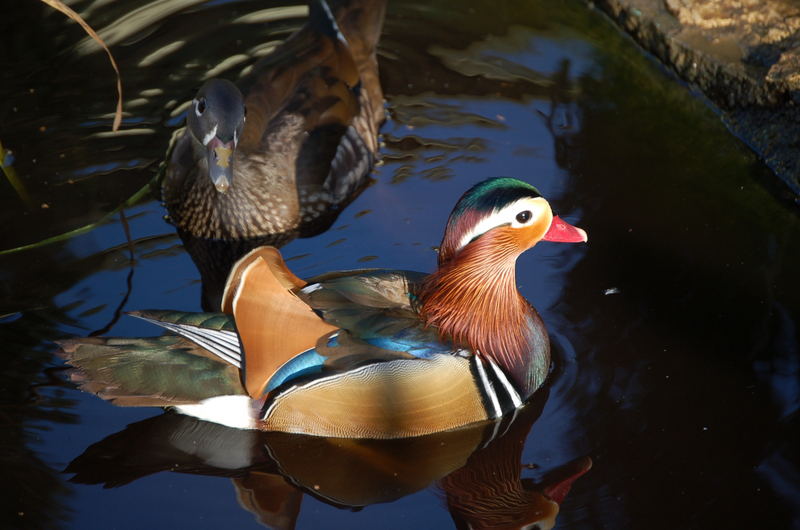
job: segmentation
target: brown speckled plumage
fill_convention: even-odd
[[[238,146],[232,155],[233,171],[230,188],[224,193],[218,192],[210,178],[204,146],[187,129],[176,143],[170,157],[163,186],[163,197],[171,221],[182,233],[196,238],[234,240],[258,238],[305,228],[344,206],[364,184],[377,154],[377,132],[383,120],[383,97],[378,80],[375,50],[383,19],[384,2],[373,2],[361,7],[361,1],[331,2],[331,8],[346,39],[344,43],[325,31],[319,6],[312,5],[309,22],[269,56],[257,64],[252,75],[244,81],[247,116]]]
[[[284,116],[281,125],[267,138],[266,147],[270,148],[269,152],[244,152],[238,149],[234,154],[234,183],[226,193],[218,193],[211,180],[203,176],[207,174],[205,158],[195,159],[193,167],[183,179],[169,173],[164,185],[164,197],[172,220],[178,228],[196,237],[226,239],[244,239],[288,231],[297,227],[300,213],[294,175],[293,163],[299,149],[299,142],[294,139],[303,134],[299,118]],[[187,134],[176,147],[176,151],[182,148],[182,143],[190,144],[192,140]]]

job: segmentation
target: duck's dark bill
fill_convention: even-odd
[[[233,141],[225,143],[215,137],[207,144],[209,174],[217,190],[222,193],[226,192],[230,186],[231,182],[232,168],[232,157],[234,145]]]
[[[549,229],[542,239],[546,241],[575,243],[588,241],[588,237],[585,231],[566,222],[559,217],[554,215]]]

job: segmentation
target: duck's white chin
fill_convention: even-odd
[[[225,395],[207,399],[199,403],[176,406],[175,411],[207,421],[238,429],[256,429],[256,417],[258,412],[255,408],[253,400],[247,395]]]

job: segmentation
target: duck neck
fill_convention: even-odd
[[[492,358],[514,381],[520,394],[526,397],[533,393],[544,380],[550,363],[549,344],[543,324],[537,313],[519,293],[516,286],[515,265],[519,251],[512,242],[497,241],[498,237],[487,233],[460,250],[455,256],[440,265],[437,271],[425,278],[418,293],[419,311],[426,324],[437,327],[441,336],[471,350],[477,354]]]

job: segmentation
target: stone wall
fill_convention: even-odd
[[[731,130],[752,148],[787,185],[795,201],[800,197],[800,0],[595,0],[592,4],[604,11],[642,46],[671,68],[683,79],[697,86],[718,108],[722,118]]]

